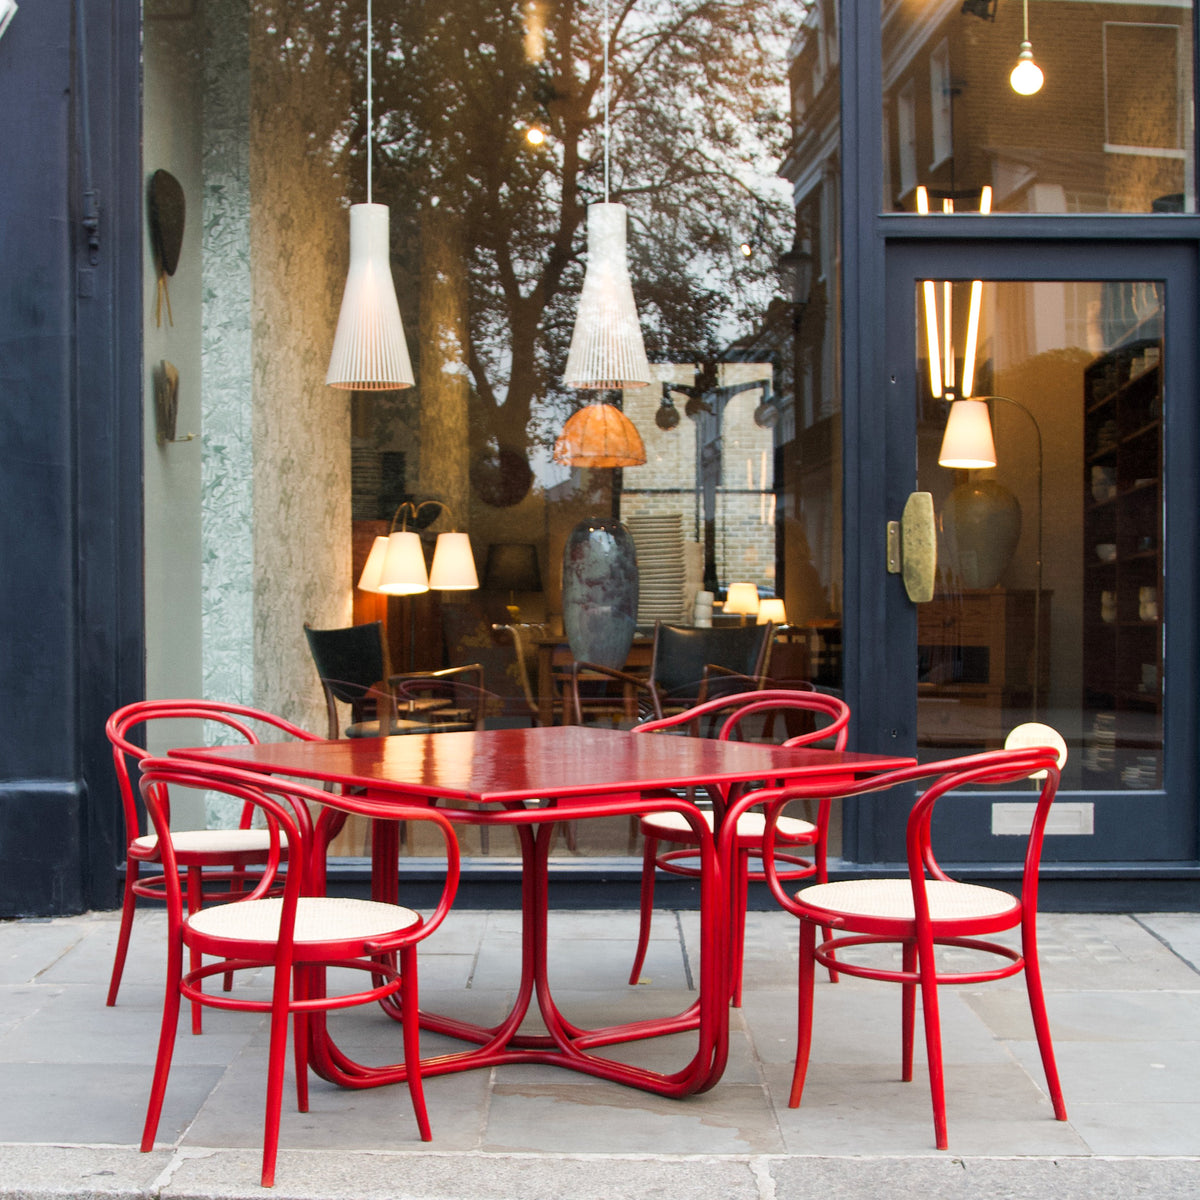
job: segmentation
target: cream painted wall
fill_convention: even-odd
[[[143,175],[147,185],[154,170],[167,169],[183,186],[187,210],[184,239],[176,275],[168,280],[172,324],[164,303],[156,320],[157,277],[148,229],[143,249],[144,341],[144,414],[143,429],[144,487],[146,695],[151,698],[200,696],[203,692],[202,669],[200,515],[202,440],[159,443],[155,410],[154,373],[164,358],[179,369],[177,437],[201,433],[202,294],[201,289],[201,127],[195,116],[202,108],[202,65],[199,52],[199,20],[160,20],[148,9],[145,23]],[[199,798],[180,797],[174,816],[181,826],[202,826],[205,812]]]

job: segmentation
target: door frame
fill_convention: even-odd
[[[1197,839],[1197,704],[1193,680],[1200,665],[1197,631],[1200,566],[1188,523],[1170,516],[1197,511],[1200,431],[1192,398],[1200,394],[1200,353],[1191,335],[1197,326],[1197,291],[1200,286],[1200,214],[990,215],[984,228],[975,214],[920,216],[881,212],[882,176],[881,0],[863,0],[840,7],[841,31],[843,184],[842,188],[844,547],[844,687],[855,715],[852,733],[858,749],[891,753],[916,743],[916,615],[898,577],[886,574],[886,522],[897,518],[915,479],[915,281],[926,278],[988,278],[1010,280],[1166,279],[1166,388],[1175,401],[1169,439],[1164,443],[1165,580],[1168,621],[1164,691],[1165,796],[1176,853],[1166,860],[1138,858],[1133,837],[1150,815],[1142,806],[1130,813],[1129,800],[1145,793],[1111,793],[1125,804],[1119,839],[1100,828],[1087,842],[1088,856],[1062,868],[1069,873],[1109,876],[1121,868],[1170,874],[1185,866],[1190,879],[1200,863]],[[857,864],[896,864],[895,814],[908,811],[894,796],[867,796],[844,804],[842,858]],[[909,446],[908,471],[897,466]],[[1193,27],[1200,38],[1200,13]]]

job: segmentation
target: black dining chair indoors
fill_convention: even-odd
[[[350,719],[343,729],[346,737],[376,737],[387,731],[397,718],[395,701],[385,684],[386,668],[381,621],[341,628],[316,629],[305,623],[304,630],[326,700],[329,739],[335,740],[344,734],[337,704],[350,705]],[[389,723],[381,729],[381,717]]]
[[[637,718],[657,720],[722,696],[761,689],[766,681],[775,626],[770,622],[759,625],[704,627],[673,626],[656,621],[649,673],[644,676],[578,661],[571,668],[573,721],[581,724],[590,705],[597,706],[596,687],[611,682],[622,684],[626,709],[636,704]]]

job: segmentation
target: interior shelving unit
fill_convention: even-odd
[[[1084,511],[1084,713],[1091,721],[1090,737],[1085,727],[1084,773],[1092,787],[1161,788],[1163,664],[1162,451],[1162,343],[1158,335],[1136,338],[1091,362],[1083,372],[1085,494]]]

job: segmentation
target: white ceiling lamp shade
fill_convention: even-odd
[[[384,204],[354,204],[350,210],[350,264],[326,380],[327,385],[348,390],[395,390],[413,386],[414,378],[389,262],[389,210]]]
[[[627,265],[627,208],[620,203],[589,204],[587,229],[588,245],[586,273],[564,375],[567,386],[590,389],[619,389],[649,386],[651,376]]]
[[[373,139],[372,2],[367,0],[366,129],[367,203],[350,206],[350,263],[325,384],[344,390],[397,390],[413,386],[414,379],[390,266],[389,210],[386,205],[372,204]]]

